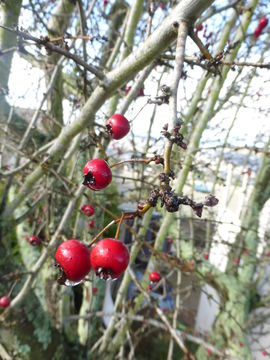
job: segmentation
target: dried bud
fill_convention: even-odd
[[[213,207],[217,205],[219,201],[214,195],[210,194],[205,198],[204,205],[209,207]]]
[[[198,203],[200,204],[196,204],[191,206],[193,210],[198,217],[201,217],[202,216],[203,206],[205,205]]]
[[[153,207],[155,207],[157,204],[158,199],[160,196],[159,189],[155,189],[153,190],[152,190],[148,199],[147,200],[148,203]]]

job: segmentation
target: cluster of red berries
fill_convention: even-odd
[[[95,214],[95,210],[93,206],[85,204],[83,204],[80,208],[84,215],[87,215],[85,216],[90,217]],[[90,220],[88,223],[88,225],[90,228],[94,228],[95,224],[95,221],[94,220]]]
[[[267,25],[268,24],[268,20],[264,15],[259,21],[259,23],[255,29],[254,32],[254,37],[257,39],[261,34],[263,30]]]
[[[99,241],[91,250],[83,243],[75,239],[65,241],[57,248],[56,255],[57,266],[60,268],[61,274],[61,283],[67,280],[74,282],[81,282],[90,271],[92,267],[98,277],[102,279],[117,279],[127,268],[129,261],[129,253],[125,245],[119,241],[112,238],[106,238]]]
[[[57,266],[60,268],[60,274],[59,283],[66,284],[69,282],[77,283],[83,280],[92,268],[101,279],[116,279],[124,272],[128,265],[129,261],[129,253],[125,245],[113,238],[106,238],[97,242],[91,250],[84,244],[78,240],[74,239],[68,240],[64,242],[57,248],[56,255]],[[112,179],[112,172],[107,162],[103,159],[93,159],[86,163],[83,170],[84,178],[83,184],[92,190],[97,191],[101,190],[108,186]],[[130,128],[128,120],[121,114],[114,114],[107,122],[106,129],[112,139],[117,140],[122,139],[129,132]],[[94,206],[84,204],[80,208],[84,215],[91,217],[95,212]],[[92,220],[88,223],[89,227],[94,227],[94,220]]]

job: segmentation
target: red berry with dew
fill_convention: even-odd
[[[93,190],[96,191],[102,190],[110,184],[112,180],[112,173],[110,168],[107,162],[103,159],[95,159],[87,162],[84,167],[83,171],[84,175],[84,179],[83,184],[84,185]]]
[[[106,238],[101,240],[95,245],[91,251],[90,258],[91,265],[98,276],[102,279],[115,279],[119,277],[126,269],[129,263],[129,254],[128,250],[125,245],[121,242],[112,238]]]
[[[66,284],[66,280],[73,282],[78,282],[82,281],[89,272],[91,268],[90,259],[90,252],[87,246],[81,242],[75,239],[71,239],[64,242],[57,248],[56,255],[56,260],[61,273],[58,282],[62,284]]]

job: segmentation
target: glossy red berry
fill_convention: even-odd
[[[88,222],[88,226],[91,228],[94,228],[95,224],[95,222],[96,221],[92,220]]]
[[[261,18],[260,18],[258,26],[262,30],[266,27],[268,23],[268,19],[264,16]]]
[[[5,308],[6,308],[10,305],[11,301],[9,297],[10,296],[4,296],[0,298],[0,307]]]
[[[130,125],[127,119],[121,114],[113,114],[109,119],[106,126],[107,130],[113,139],[116,140],[122,139],[125,135],[127,135],[130,129]]]
[[[129,253],[125,245],[119,241],[112,238],[106,238],[101,240],[95,245],[91,251],[90,258],[91,265],[96,273],[96,275],[105,280],[110,279],[110,278],[115,279],[119,277],[123,273],[127,267],[129,262]]]
[[[35,246],[39,245],[41,241],[37,236],[31,236],[28,240],[28,241],[30,245]]]
[[[67,279],[73,282],[78,282],[84,279],[84,278],[89,272],[91,267],[89,258],[90,252],[87,246],[81,242],[75,239],[64,241],[57,249],[56,254],[56,260],[60,268],[61,272],[61,278],[59,279],[63,284],[66,278]]]
[[[161,279],[161,275],[157,272],[154,271],[150,273],[149,276],[149,280],[153,283],[158,283]]]
[[[209,259],[209,254],[207,253],[204,254],[204,259],[207,260]]]
[[[95,212],[95,210],[93,206],[89,205],[82,205],[80,209],[81,209],[81,210],[84,214],[85,215],[89,217],[93,215]]]
[[[107,162],[103,159],[95,159],[87,162],[84,167],[83,171],[84,175],[84,180],[83,185],[84,185],[95,191],[98,191],[108,186],[110,183],[112,179],[112,173],[110,168]]]

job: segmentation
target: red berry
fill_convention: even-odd
[[[101,159],[95,159],[87,162],[84,167],[83,171],[84,175],[84,180],[83,185],[84,185],[95,191],[98,191],[108,186],[110,183],[112,179],[112,174],[110,168],[108,164],[105,160]]]
[[[31,236],[28,241],[30,245],[35,246],[39,245],[41,241],[40,240],[37,236]]]
[[[88,225],[90,228],[94,228],[95,224],[95,222],[96,221],[93,220],[89,221]]]
[[[256,27],[256,29],[254,31],[254,37],[257,38],[261,35],[262,29],[260,27]]]
[[[195,267],[195,263],[192,259],[189,263],[189,268],[192,269]]]
[[[104,1],[104,7],[106,7],[108,3],[108,0],[104,0],[103,3]]]
[[[150,273],[149,276],[149,280],[154,283],[158,283],[161,279],[161,275],[157,272],[154,271]]]
[[[245,249],[244,252],[247,256],[249,254],[249,250],[247,249]]]
[[[267,356],[268,354],[266,350],[263,350],[262,353],[263,356]]]
[[[89,205],[82,205],[80,209],[81,209],[81,210],[85,215],[89,217],[93,215],[95,212],[95,210],[93,206]]]
[[[208,348],[207,350],[209,357],[211,354],[211,349]]]
[[[125,94],[128,94],[131,89],[131,86],[126,86],[125,90]]]
[[[91,266],[89,257],[90,253],[88,247],[78,240],[72,239],[73,240],[68,240],[64,242],[57,248],[56,255],[56,261],[60,266],[62,271],[65,278],[74,282],[77,282],[83,280],[85,276],[89,273]]]
[[[101,240],[95,245],[91,251],[90,257],[90,261],[93,268],[96,273],[96,275],[105,280],[112,278],[117,278],[124,272],[128,265],[129,261],[129,253],[125,245],[119,241],[112,238],[106,238]]]
[[[10,296],[4,296],[0,298],[0,307],[6,308],[10,305],[11,301],[9,297]]]
[[[239,264],[240,261],[239,258],[235,258],[234,260],[235,264]]]
[[[259,20],[258,28],[259,26],[262,31],[265,27],[266,27],[268,23],[268,19],[264,16]]]
[[[207,260],[209,259],[209,254],[207,253],[204,254],[204,259]]]
[[[130,129],[130,125],[127,119],[121,114],[113,114],[109,119],[106,126],[107,130],[113,139],[116,140],[122,139],[125,135],[127,135]]]
[[[239,344],[240,347],[243,347],[243,342],[240,341]]]

